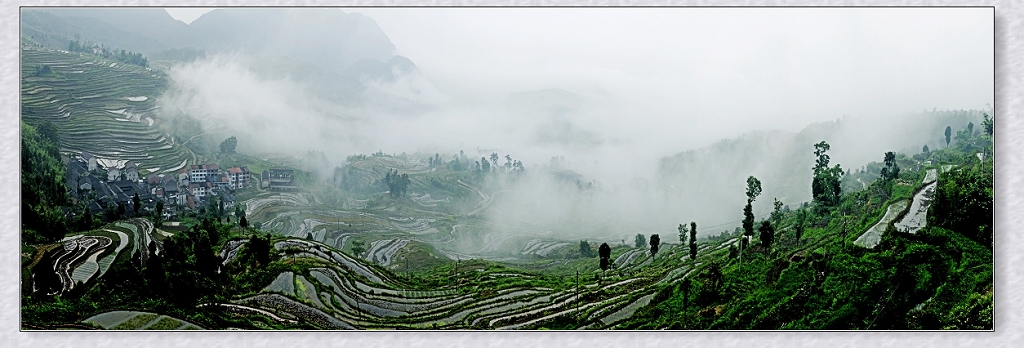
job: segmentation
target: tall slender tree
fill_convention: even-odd
[[[660,236],[657,234],[652,234],[650,237],[650,247],[652,258],[655,256],[659,249],[660,243]]]
[[[776,198],[772,198],[774,199],[773,206],[773,210],[770,216],[771,221],[774,226],[780,226],[783,216],[782,208],[784,204]]]
[[[155,224],[157,227],[161,226],[162,221],[163,217],[162,212],[163,214],[164,202],[161,200],[159,200],[156,205],[156,215],[154,218]]]
[[[690,222],[691,227],[689,231],[690,236],[689,241],[689,253],[691,260],[695,260],[697,253],[697,241],[696,243],[697,227],[696,222]]]
[[[812,199],[823,207],[830,207],[834,206],[838,203],[841,196],[841,180],[844,173],[839,164],[831,168],[829,166],[830,156],[826,153],[830,148],[829,144],[824,141],[814,145],[816,158],[816,163],[814,167],[814,175],[812,181]]]
[[[743,211],[744,217],[742,223],[743,231],[744,229],[743,239],[746,240],[754,235],[754,215],[752,211],[752,204],[756,199],[758,195],[762,192],[761,182],[755,176],[748,176],[747,183],[746,195],[748,199]],[[742,260],[743,246],[741,243],[740,256],[740,260]]]

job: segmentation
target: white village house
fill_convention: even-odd
[[[212,175],[216,175],[218,172],[218,166],[215,164],[204,164],[200,165],[191,165],[189,172],[189,182],[194,183],[206,181],[208,176]]]
[[[117,168],[112,167],[107,169],[107,177],[109,182],[112,182],[120,179],[121,171]]]
[[[138,182],[139,180],[138,171],[138,167],[136,163],[132,162],[128,162],[125,167],[125,171],[126,179],[133,182]]]

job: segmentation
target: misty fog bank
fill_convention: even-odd
[[[831,144],[832,163],[851,170],[881,159],[884,152],[918,153],[923,145],[942,148],[942,129],[948,125],[960,130],[969,121],[980,124],[980,114],[916,113],[910,110],[978,108],[991,101],[991,85],[990,30],[950,36],[974,27],[948,25],[950,18],[965,18],[970,25],[986,24],[984,15],[928,11],[901,24],[889,20],[900,16],[884,11],[825,12],[823,17],[808,17],[804,11],[774,12],[763,18],[715,11],[720,23],[701,19],[665,34],[669,22],[646,23],[643,18],[693,17],[695,13],[630,11],[615,21],[611,12],[583,11],[570,22],[586,22],[592,16],[608,27],[594,38],[560,24],[565,11],[478,12],[497,23],[537,15],[536,27],[522,28],[521,37],[483,31],[489,24],[458,11],[425,11],[439,16],[416,17],[418,12],[371,9],[365,16],[335,11],[323,15],[307,11],[212,11],[189,26],[213,33],[226,28],[250,28],[238,18],[287,18],[281,27],[303,39],[287,46],[280,40],[245,39],[195,62],[176,64],[167,72],[173,85],[159,100],[166,117],[193,117],[201,121],[216,141],[233,135],[239,138],[239,151],[260,154],[276,153],[299,157],[310,151],[324,152],[326,160],[311,170],[325,178],[350,155],[376,152],[439,155],[446,159],[462,151],[473,160],[495,153],[522,161],[530,174],[498,199],[488,216],[497,230],[551,230],[574,224],[582,234],[620,233],[633,229],[672,231],[676,224],[697,220],[700,233],[717,233],[740,220],[746,176],[758,176],[766,190],[754,205],[760,215],[775,197],[790,205],[809,200],[813,144],[823,140]],[[574,184],[540,173],[554,155],[565,158],[564,168],[579,174],[582,183],[599,182],[599,188],[580,195]],[[319,29],[344,27],[344,39],[317,41]],[[635,22],[650,24],[632,32],[622,25]],[[714,41],[698,36],[708,30],[719,30]],[[268,38],[272,32],[261,29],[253,37]],[[609,27],[637,35],[608,34]],[[400,18],[424,25],[415,27],[395,21]],[[805,35],[807,25],[824,30]],[[765,23],[787,23],[779,29]],[[452,46],[471,41],[475,46]]]
[[[214,140],[236,135],[240,151],[259,154],[281,154],[298,157],[310,151],[323,152],[327,160],[310,169],[324,178],[349,155],[375,153],[440,154],[443,159],[461,151],[474,160],[495,152],[522,161],[529,171],[544,169],[555,155],[566,159],[560,165],[579,174],[582,183],[599,182],[600,188],[580,197],[572,184],[542,175],[527,175],[522,183],[502,194],[488,216],[497,231],[558,231],[585,236],[618,235],[627,230],[658,231],[692,220],[715,229],[700,229],[701,233],[717,233],[739,223],[746,177],[752,174],[762,180],[765,192],[754,206],[759,215],[765,213],[774,197],[792,206],[809,200],[813,144],[824,140],[831,144],[832,163],[852,170],[881,159],[884,152],[918,153],[923,145],[936,149],[944,146],[942,131],[948,125],[961,130],[969,121],[980,125],[981,113],[927,112],[879,117],[849,117],[810,125],[799,132],[772,130],[737,134],[709,144],[690,145],[699,141],[689,138],[685,128],[662,127],[634,116],[646,112],[610,95],[576,93],[557,88],[513,93],[494,104],[464,102],[448,97],[415,69],[394,69],[390,75],[357,75],[337,73],[355,87],[335,93],[319,93],[321,78],[315,74],[292,74],[289,66],[238,55],[216,55],[204,60],[176,65],[168,72],[173,86],[159,99],[166,117],[194,117],[204,124]]]

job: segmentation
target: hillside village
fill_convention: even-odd
[[[257,187],[261,189],[293,191],[298,189],[293,180],[293,170],[280,168],[265,169],[259,178],[253,178],[247,166],[231,167],[223,170],[213,163],[193,165],[171,174],[153,173],[141,178],[137,163],[129,161],[120,167],[113,165],[106,167],[98,163],[96,156],[83,151],[69,159],[66,164],[66,184],[70,191],[73,205],[80,201],[86,205],[93,216],[99,216],[110,207],[123,206],[124,217],[133,218],[137,211],[150,213],[155,211],[158,202],[165,202],[161,213],[164,220],[175,219],[180,212],[197,209],[212,200],[230,208],[234,207],[236,191]],[[141,206],[136,210],[134,199],[137,195]],[[73,217],[75,212],[68,212]]]

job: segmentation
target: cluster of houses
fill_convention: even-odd
[[[124,204],[127,217],[131,217],[134,212],[133,196],[138,195],[142,206],[140,210],[154,210],[157,201],[164,201],[163,216],[170,219],[183,209],[195,209],[211,199],[222,199],[227,207],[234,203],[234,190],[252,186],[250,172],[246,166],[229,168],[221,171],[216,164],[193,165],[175,174],[151,174],[143,179],[139,177],[138,163],[128,162],[121,168],[102,168],[98,165],[96,157],[86,152],[82,152],[68,163],[66,173],[68,187],[73,189],[73,198],[85,201],[92,214],[99,214],[111,203]],[[291,170],[285,170],[286,173],[278,173],[279,178],[286,174],[288,179],[287,185],[291,185]],[[283,182],[279,182],[276,187],[280,189]],[[271,176],[264,170],[264,177]]]

